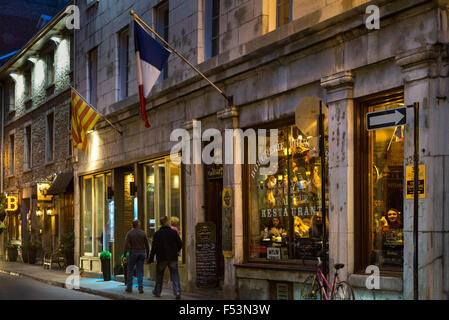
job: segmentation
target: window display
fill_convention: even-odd
[[[182,207],[181,190],[182,186],[181,179],[181,165],[170,161],[170,157],[156,161],[143,164],[144,176],[144,201],[145,223],[144,227],[147,233],[151,246],[151,242],[154,234],[159,228],[160,224],[160,218],[164,216],[169,216],[172,228],[178,232],[182,238]]]
[[[107,224],[109,220],[105,210],[106,185],[111,178],[111,173],[105,174],[98,174],[94,176],[86,176],[82,178],[83,183],[82,188],[83,195],[82,199],[83,229],[82,235],[84,252],[83,254],[87,256],[98,256],[103,250],[108,241],[104,236],[105,223]]]
[[[272,148],[272,144],[267,136],[267,150],[278,153],[278,169],[274,175],[260,175],[261,167],[257,168],[253,165],[249,165],[249,172],[256,170],[257,174],[249,177],[250,183],[250,224],[250,234],[249,255],[250,259],[289,260],[296,259],[305,260],[314,259],[321,254],[323,225],[322,212],[321,158],[319,154],[318,139],[313,137],[306,137],[295,125],[278,130],[277,148]],[[326,219],[326,230],[328,230],[328,219]],[[327,198],[327,187],[325,197]]]
[[[402,214],[403,210],[404,176],[404,141],[403,136],[404,130],[403,126],[371,131],[369,134],[369,147],[370,153],[368,165],[370,169],[369,174],[369,195],[371,241],[370,250],[370,263],[382,267],[392,267],[397,266],[401,267],[403,263],[403,218]],[[368,112],[393,108],[401,106],[397,103],[390,103],[370,107]]]

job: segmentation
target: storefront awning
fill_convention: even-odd
[[[62,193],[68,193],[73,192],[73,173],[71,172],[65,172],[57,175],[55,179],[52,183],[50,187],[47,191],[48,196],[49,195],[54,195]]]

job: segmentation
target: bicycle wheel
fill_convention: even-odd
[[[321,291],[319,282],[317,280],[315,275],[310,275],[303,283],[303,287],[301,293],[301,300],[321,300]]]
[[[343,281],[336,283],[336,291],[333,297],[333,300],[355,300],[354,290],[353,289],[351,285],[344,281]]]

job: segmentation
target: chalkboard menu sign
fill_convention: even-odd
[[[195,228],[196,254],[196,262],[197,284],[198,287],[214,287],[218,284],[216,257],[216,225],[212,222],[208,222],[204,223],[198,223]]]

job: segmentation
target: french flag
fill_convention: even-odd
[[[170,52],[151,36],[138,22],[134,20],[134,38],[136,55],[137,69],[139,85],[139,91],[141,111],[142,117],[148,129],[150,126],[146,113],[146,98],[154,85],[168,59]]]

